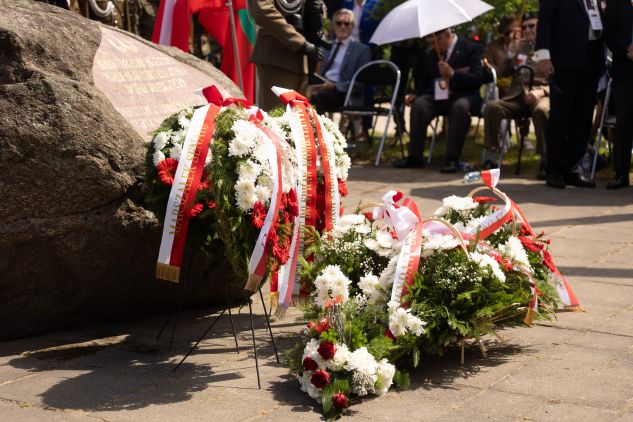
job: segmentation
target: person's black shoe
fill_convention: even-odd
[[[458,162],[456,161],[451,160],[446,162],[446,163],[440,170],[441,173],[456,173],[458,170]]]
[[[546,185],[557,189],[564,189],[565,187],[565,183],[562,176],[558,173],[553,173],[546,176]]]
[[[596,185],[595,182],[585,175],[571,172],[565,175],[564,180],[565,184],[583,188],[595,188]]]
[[[539,166],[539,170],[537,174],[537,180],[545,180],[547,179],[546,164],[545,162],[541,162]]]
[[[609,181],[606,187],[607,189],[612,190],[620,189],[626,187],[630,185],[629,179],[629,175],[624,173],[619,174],[617,172],[613,179]]]
[[[486,160],[482,165],[482,170],[486,170],[495,169],[499,168],[499,164],[494,161],[490,160]]]
[[[423,157],[416,157],[408,156],[404,158],[399,160],[398,160],[393,163],[394,167],[399,168],[420,168],[424,167],[424,161]]]

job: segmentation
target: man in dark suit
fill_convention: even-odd
[[[323,84],[312,86],[312,94],[310,101],[316,108],[319,113],[338,111],[342,106],[352,78],[355,72],[362,66],[370,61],[370,49],[365,45],[355,40],[350,37],[354,23],[354,13],[348,9],[341,9],[334,13],[332,20],[336,40],[325,61],[321,68],[320,74],[327,80]],[[362,102],[362,87],[358,83],[354,89],[352,98],[355,104]]]
[[[550,116],[547,139],[547,185],[556,188],[564,188],[566,184],[582,187],[595,187],[594,182],[584,175],[573,171],[574,166],[584,155],[590,134],[599,78],[604,69],[605,59],[602,32],[603,26],[598,7],[598,0],[541,0],[538,18],[536,49],[535,57],[539,71],[550,76]]]
[[[467,133],[471,123],[471,115],[478,112],[481,108],[482,101],[479,90],[483,81],[482,50],[480,46],[463,37],[459,37],[450,30],[446,29],[426,38],[434,48],[429,49],[423,59],[424,64],[416,68],[416,93],[405,96],[405,103],[411,104],[410,121],[410,133],[409,156],[395,162],[394,166],[399,168],[414,167],[422,167],[424,162],[423,155],[427,127],[436,116],[443,115],[449,117],[448,132],[447,161],[440,171],[447,173],[452,173],[457,171],[461,153]]]
[[[631,163],[631,151],[633,143],[633,4],[630,0],[607,0],[604,17],[605,25],[605,36],[607,44],[613,55],[613,67],[612,74],[615,85],[616,127],[615,132],[614,163],[615,177],[607,184],[607,189],[618,189],[629,186],[629,175]]]

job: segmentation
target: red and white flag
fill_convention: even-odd
[[[174,46],[188,53],[189,49],[190,15],[189,0],[161,0],[153,31],[152,42],[163,45]]]
[[[498,183],[500,178],[500,169],[492,169],[488,170],[481,171],[481,178],[485,185],[489,187],[490,189],[494,189]]]

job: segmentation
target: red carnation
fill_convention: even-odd
[[[552,257],[549,251],[544,249],[542,252],[543,252],[543,262],[546,267],[552,272],[556,272],[556,268],[554,263],[553,262]]]
[[[271,231],[268,236],[267,241],[271,248],[273,248],[279,241],[279,237],[276,231]]]
[[[208,202],[207,203],[208,208],[213,209],[217,207],[217,203],[214,201],[212,200]]]
[[[510,271],[513,267],[511,263],[507,260],[503,258],[500,254],[494,253],[492,255],[495,260],[502,266],[503,266],[506,271]]]
[[[287,205],[287,210],[290,212],[293,217],[299,215],[299,211],[297,197],[296,192],[294,189],[290,189],[290,190],[286,196],[287,202],[286,207]]]
[[[254,203],[253,209],[252,222],[253,226],[257,228],[257,229],[261,229],[264,225],[265,220],[267,211],[265,207],[261,202],[258,201]]]
[[[486,203],[495,202],[496,200],[496,198],[494,197],[482,196],[475,196],[477,197],[473,197],[473,201],[477,203]]]
[[[207,190],[210,188],[209,177],[209,176],[204,170],[199,184],[198,190]]]
[[[311,381],[313,385],[317,388],[322,388],[329,384],[329,381],[330,377],[329,373],[324,370],[318,370],[313,373],[313,374],[311,378]]]
[[[347,196],[348,194],[348,189],[347,189],[345,181],[338,179],[338,189],[341,196]]]
[[[326,360],[332,359],[334,357],[336,349],[333,343],[329,341],[324,341],[322,342],[321,342],[318,349],[317,350],[320,355]]]
[[[384,336],[394,341],[396,340],[396,338],[390,329],[387,329],[384,334]]]
[[[532,239],[528,237],[520,236],[519,239],[524,247],[528,250],[534,252],[538,252],[539,250],[538,246],[536,244]]]
[[[193,217],[197,216],[203,209],[203,204],[201,203],[197,203],[190,207],[189,212],[190,216]]]
[[[343,410],[349,407],[349,401],[347,397],[344,393],[337,393],[333,395],[332,396],[332,402],[334,406],[335,407],[340,410]]]
[[[304,358],[302,363],[304,370],[309,371],[314,371],[318,369],[318,365],[316,361],[315,361],[310,357],[309,356]]]
[[[275,258],[282,265],[286,263],[289,257],[289,253],[290,239],[286,238],[282,243],[278,242],[273,245],[272,251]]]
[[[178,161],[172,158],[167,158],[159,163],[157,167],[159,177],[162,182],[167,185],[172,185],[173,183],[178,164]]]
[[[373,213],[368,211],[363,213],[363,214],[369,222],[373,222],[374,221],[373,217]]]
[[[320,334],[325,331],[329,330],[329,323],[327,318],[323,319],[317,323],[318,322],[312,322],[312,321],[307,324],[307,328],[310,330],[314,331],[315,333]]]

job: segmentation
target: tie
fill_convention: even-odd
[[[334,62],[338,53],[339,49],[341,45],[341,41],[337,42],[334,49],[332,53],[328,59],[324,67],[321,71],[321,74],[325,76],[325,73],[330,69]]]

